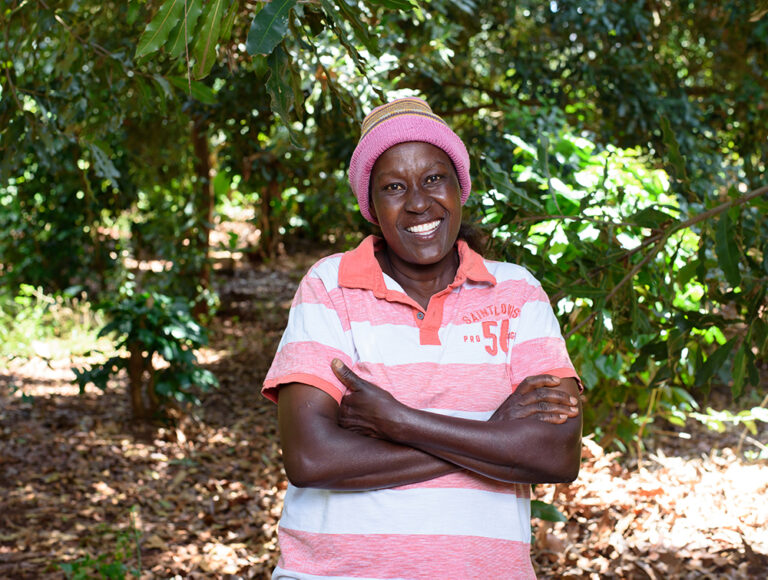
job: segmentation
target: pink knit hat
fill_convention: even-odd
[[[460,184],[462,206],[466,201],[472,188],[469,171],[470,161],[465,145],[440,117],[434,114],[428,104],[421,99],[412,97],[395,100],[376,108],[367,115],[362,124],[360,140],[352,156],[348,172],[350,184],[356,196],[363,217],[373,223],[377,223],[370,211],[369,202],[369,187],[371,171],[378,157],[391,147],[403,142],[426,142],[443,150],[453,162]]]

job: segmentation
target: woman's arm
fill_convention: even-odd
[[[390,394],[356,375],[339,361],[333,361],[334,372],[350,391],[342,400],[339,418],[340,425],[362,434],[416,448],[486,476],[505,481],[527,483],[545,483],[571,481],[578,475],[581,447],[581,412],[576,379],[560,379],[546,374],[525,379],[487,421],[467,420],[413,409],[395,400]],[[543,397],[550,392],[550,401]]]
[[[331,396],[317,388],[305,384],[293,383],[280,387],[278,406],[279,427],[285,468],[289,480],[298,487],[311,487],[336,490],[360,490],[379,489],[423,481],[460,470],[460,467],[415,448],[365,436],[343,428],[338,423],[339,406]]]
[[[428,480],[465,468],[492,478],[507,481],[527,481],[531,478],[521,469],[512,471],[506,466],[489,463],[445,450],[423,450],[375,437],[340,425],[339,407],[334,398],[314,387],[297,382],[280,387],[278,409],[284,464],[289,480],[298,487],[312,487],[337,490],[361,490],[385,488]],[[541,387],[547,380],[538,377],[530,381],[530,392],[517,397],[506,411],[507,416],[526,417],[539,422],[563,422],[561,415],[575,415],[575,410],[569,404],[566,394],[554,389]],[[358,381],[363,380],[348,371]],[[503,407],[494,416],[499,415]]]
[[[499,435],[512,450],[507,454],[509,463],[494,463],[458,452],[450,450],[446,439],[439,448],[432,448],[433,454],[473,472],[502,481],[521,483],[561,483],[573,481],[578,475],[580,464],[581,440],[581,415],[565,421],[562,425],[548,424],[532,418],[517,419],[514,428],[514,437],[509,437],[507,432]],[[425,444],[423,449],[430,449],[429,445]],[[493,429],[488,433],[493,438]]]

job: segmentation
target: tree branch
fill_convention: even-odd
[[[655,240],[655,244],[651,251],[626,274],[614,287],[606,297],[605,302],[609,302],[625,284],[632,280],[637,273],[663,248],[671,235],[678,231],[689,228],[696,224],[723,213],[733,207],[743,205],[762,195],[768,194],[768,186],[763,186],[740,197],[723,203],[713,208],[670,227],[668,230],[647,238],[640,247],[647,246]],[[597,316],[599,311],[595,310],[575,327],[566,333],[566,340]],[[561,291],[555,297],[561,297],[566,294]],[[632,254],[637,252],[638,248],[631,250]],[[632,255],[628,252],[625,257]]]

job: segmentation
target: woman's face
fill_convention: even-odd
[[[461,223],[461,190],[453,164],[447,154],[439,148],[424,142],[406,142],[391,147],[378,158],[371,173],[372,212],[378,221],[390,252],[406,264],[422,266],[434,265],[448,258],[452,260],[451,252],[456,241]]]

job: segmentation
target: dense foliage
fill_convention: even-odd
[[[363,114],[387,96],[418,93],[469,143],[475,189],[466,214],[489,233],[488,253],[525,264],[541,279],[561,317],[570,350],[587,386],[589,427],[607,439],[631,440],[658,411],[673,421],[702,400],[711,383],[730,385],[734,395],[756,395],[768,348],[767,298],[768,262],[766,163],[768,156],[768,9],[763,2],[712,1],[561,2],[446,0],[340,0],[248,2],[233,0],[180,0],[115,2],[11,1],[0,15],[6,59],[2,69],[0,192],[0,273],[11,292],[26,282],[55,291],[78,285],[109,295],[128,284],[197,302],[209,290],[208,233],[216,210],[234,202],[254,206],[261,239],[256,248],[239,248],[271,258],[290,237],[353,242],[367,227],[356,213],[344,174]],[[140,275],[124,267],[129,260],[163,260],[159,273]]]

